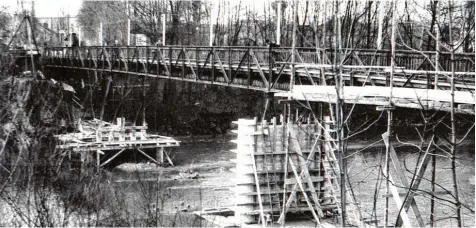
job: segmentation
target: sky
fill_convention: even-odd
[[[62,10],[66,14],[73,16],[77,15],[80,7],[83,0],[35,0],[35,12],[38,17],[47,17],[62,16]],[[263,8],[265,2],[274,1],[272,0],[240,0],[243,7],[247,6],[251,6],[258,11],[262,11],[262,6]],[[21,1],[25,2],[25,7],[31,7],[27,4],[33,0],[0,0],[0,6],[8,6],[13,13],[17,7],[17,2]],[[417,0],[415,1],[422,5],[429,0]],[[218,5],[218,0],[210,0],[216,5]],[[368,0],[356,0],[362,3]],[[398,4],[398,5],[402,9],[404,4]],[[233,0],[229,0],[233,3],[232,4],[236,1]],[[213,9],[215,11],[218,9]],[[218,12],[213,12],[215,14]]]
[[[73,16],[77,15],[82,2],[82,0],[35,0],[35,12],[37,17],[49,17],[62,16],[62,11]],[[17,2],[23,1],[25,8],[31,8],[30,2],[33,0],[0,0],[0,6],[5,6],[9,7],[9,12],[14,12],[17,8]]]

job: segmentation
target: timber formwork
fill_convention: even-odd
[[[238,125],[237,134],[237,139],[232,141],[237,144],[237,148],[231,151],[236,152],[236,162],[235,215],[236,221],[241,224],[258,223],[263,221],[267,223],[277,222],[281,214],[292,213],[309,213],[312,209],[320,218],[325,214],[333,214],[338,213],[338,203],[334,189],[331,185],[336,184],[334,173],[329,171],[324,164],[329,164],[328,158],[325,154],[325,142],[322,147],[316,138],[322,138],[322,142],[327,141],[321,135],[323,129],[309,118],[296,124],[286,124],[273,118],[270,122],[257,122],[257,120],[240,119],[234,123]],[[284,194],[286,203],[282,204]]]

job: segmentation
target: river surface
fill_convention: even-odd
[[[214,137],[209,136],[177,138],[183,142],[180,147],[173,150],[170,154],[175,163],[174,167],[157,167],[153,164],[139,163],[128,163],[120,165],[112,170],[111,177],[115,187],[123,192],[127,200],[126,204],[139,210],[157,203],[161,211],[165,212],[202,210],[207,208],[232,207],[234,203],[233,183],[234,173],[229,170],[235,166],[230,160],[237,156],[229,151],[237,146],[230,141],[237,136],[233,134],[227,134]],[[385,204],[385,182],[380,171],[380,165],[385,159],[384,147],[380,145],[354,154],[347,159],[348,175],[352,185],[357,204],[360,208],[363,218],[370,220],[378,220],[378,225],[383,226]],[[436,214],[437,226],[456,226],[456,221],[448,218],[455,215],[454,206],[450,203],[453,197],[445,190],[452,191],[452,179],[450,161],[445,154],[439,152],[436,161],[436,197],[440,199],[436,203]],[[470,145],[460,146],[458,153],[457,172],[460,198],[462,203],[469,208],[474,209],[475,188],[475,176],[474,141]],[[430,195],[423,192],[431,192],[431,164],[427,170],[419,188],[423,191],[417,195],[415,200],[422,216],[424,223],[428,223],[430,214]],[[396,144],[396,151],[404,168],[409,170],[404,172],[410,182],[418,154],[405,147],[400,147]],[[389,223],[394,224],[398,211],[394,198],[389,197]],[[463,206],[462,212],[464,220],[464,226],[474,227],[474,214]],[[352,149],[349,153],[371,143],[372,141],[348,143]],[[198,174],[198,179],[189,179],[180,175],[184,171]],[[391,167],[390,172],[397,186],[401,186],[395,171]],[[418,226],[411,209],[408,214],[413,226]],[[157,185],[159,179],[159,194],[157,194]],[[400,193],[405,192],[400,188]]]

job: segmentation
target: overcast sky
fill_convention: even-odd
[[[70,13],[71,17],[76,15],[81,5],[82,0],[35,0],[35,12],[37,17],[49,17],[62,16],[62,10],[66,14]],[[30,8],[31,0],[0,0],[0,5],[9,7],[10,12],[14,12],[17,8],[17,1],[24,1],[24,8]]]
[[[50,17],[63,16],[69,13],[70,16],[75,16],[78,12],[80,7],[83,0],[35,0],[35,11],[37,17]],[[246,6],[251,7],[251,10],[254,10],[259,13],[263,12],[263,9],[267,2],[273,1],[275,0],[241,0],[243,13]],[[26,8],[31,8],[31,0],[0,0],[0,6],[7,6],[10,8],[10,12],[14,12],[17,8],[17,1],[23,1]],[[421,12],[421,7],[426,4],[427,4],[428,0],[414,0],[410,1],[411,5],[410,8],[418,8],[419,10],[411,12],[415,18],[412,18],[418,20],[419,14],[424,12]],[[216,17],[218,5],[219,0],[211,0],[214,4],[213,13]],[[398,12],[402,12],[404,4],[397,3]],[[229,0],[232,6],[240,2],[240,0]],[[360,4],[361,7],[365,6],[365,2],[368,0],[357,0]],[[303,1],[301,1],[301,8],[305,7],[304,6]],[[222,16],[228,12],[221,12]],[[405,2],[402,0],[397,0],[397,2]],[[390,0],[382,0],[385,1],[392,1]],[[228,18],[225,15],[224,18]],[[128,0],[133,1],[135,0]]]

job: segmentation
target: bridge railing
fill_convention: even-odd
[[[269,65],[270,61],[277,63],[285,63],[290,61],[291,48],[287,47],[283,47],[270,49],[266,47],[206,47],[184,46],[166,46],[162,47],[152,46],[90,46],[86,47],[46,47],[44,53],[44,57],[75,58],[110,58],[110,60],[121,57],[127,59],[147,60],[151,61],[159,50],[163,59],[172,59],[177,60],[183,57],[188,61],[203,62],[207,61],[207,56],[209,62],[215,62],[220,61],[224,64],[247,64],[252,61],[251,66],[256,60],[263,66]],[[341,54],[341,59],[345,65],[386,66],[390,66],[390,51],[386,50],[348,49],[344,49]],[[435,70],[436,58],[437,53],[432,51],[419,51],[397,50],[395,60],[397,66],[413,70]],[[299,48],[295,48],[298,55],[295,61],[299,63],[320,64],[333,64],[335,53],[333,49]],[[474,54],[470,53],[455,53],[455,71],[466,72],[474,72],[475,66],[475,61]],[[438,60],[440,71],[449,71],[451,62],[450,53],[446,52],[440,52]],[[251,51],[256,59],[252,58],[245,58]],[[216,58],[209,54],[213,51]]]

